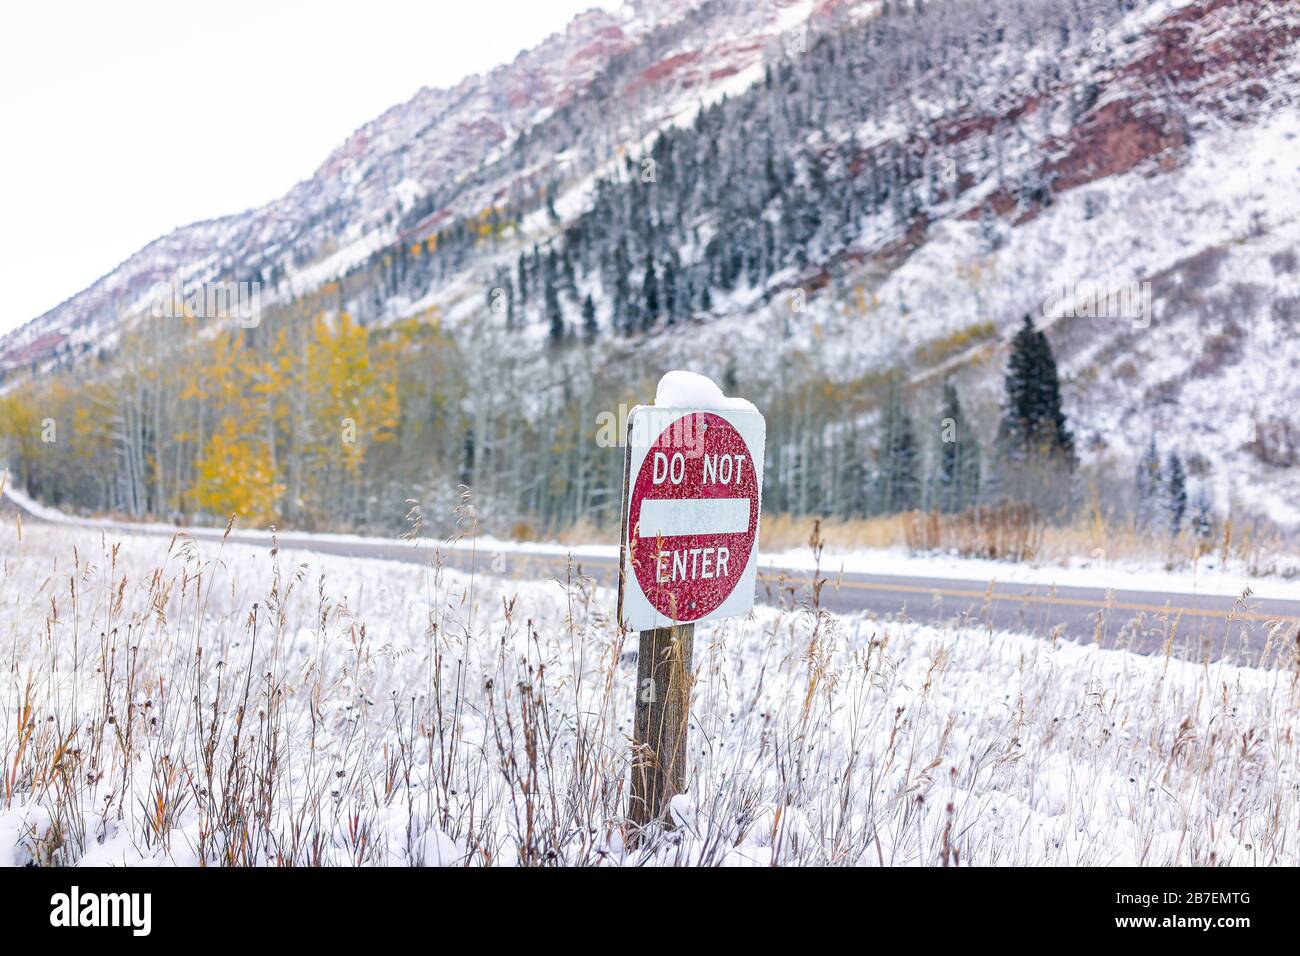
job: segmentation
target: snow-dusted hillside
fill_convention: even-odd
[[[839,381],[902,362],[919,385],[933,380],[937,371],[955,371],[975,401],[991,411],[1000,399],[1003,343],[1026,312],[1048,329],[1061,363],[1074,426],[1086,457],[1112,457],[1128,468],[1152,435],[1207,468],[1207,483],[1219,509],[1244,502],[1286,524],[1300,523],[1300,434],[1292,412],[1300,403],[1300,384],[1290,372],[1300,363],[1300,272],[1295,251],[1300,245],[1300,113],[1279,110],[1241,128],[1208,124],[1168,174],[1136,169],[1066,193],[1032,219],[1005,231],[996,248],[989,248],[976,221],[951,218],[935,223],[905,262],[874,286],[875,309],[864,316],[851,313],[854,294],[818,298],[794,325],[784,302],[723,319],[698,334],[723,356],[782,364],[797,356]],[[1063,288],[1117,288],[1130,283],[1151,283],[1153,312],[1148,322],[1127,317],[1067,317],[1045,308]],[[988,323],[1000,332],[931,363],[920,357],[930,342],[953,340]],[[848,270],[840,281],[848,288],[872,288],[868,269]],[[779,341],[774,351],[748,350],[735,342]],[[683,362],[689,351],[669,341],[663,350]]]
[[[781,0],[758,3],[643,0],[615,13],[590,13],[510,65],[446,91],[425,91],[357,132],[307,181],[273,205],[161,238],[90,289],[0,342],[0,368],[20,369],[107,345],[152,283],[172,273],[261,279],[271,305],[345,309],[371,325],[432,313],[454,333],[482,336],[488,355],[508,348],[539,372],[553,363],[547,341],[587,339],[591,366],[657,369],[688,366],[721,379],[741,369],[747,387],[812,379],[861,394],[884,372],[902,370],[917,391],[954,376],[987,441],[996,422],[1005,343],[1025,313],[1044,324],[1060,361],[1068,413],[1084,461],[1125,475],[1150,437],[1186,458],[1192,481],[1223,510],[1240,507],[1289,523],[1300,521],[1300,433],[1287,412],[1297,405],[1295,324],[1300,317],[1298,238],[1300,8],[1271,0],[948,0],[923,3]],[[1081,296],[1149,282],[1151,315],[1083,318],[1063,314]],[[651,316],[639,302],[643,271],[674,304]],[[509,313],[488,307],[498,291],[508,292]]]
[[[1014,80],[982,106],[991,115],[982,125],[1006,124],[991,146],[973,134],[948,152],[935,139],[919,147],[952,159],[966,188],[925,208],[914,221],[869,223],[856,243],[818,274],[790,274],[786,287],[823,286],[803,314],[794,315],[784,295],[767,304],[744,291],[725,304],[720,320],[684,338],[656,343],[670,366],[704,352],[720,355],[714,374],[736,360],[767,367],[812,367],[833,380],[847,382],[876,370],[902,366],[919,387],[954,373],[985,424],[983,439],[992,439],[1006,342],[1026,312],[1048,331],[1061,362],[1069,409],[1086,460],[1115,462],[1125,474],[1151,436],[1190,459],[1219,510],[1240,505],[1288,524],[1300,522],[1300,434],[1289,412],[1300,404],[1300,387],[1287,371],[1299,363],[1300,275],[1295,251],[1300,235],[1300,122],[1293,106],[1300,91],[1300,10],[1282,3],[1140,3],[1107,33],[1087,37],[1082,58],[1062,57],[1051,41],[1026,60],[1053,59],[1068,90],[1088,90],[1093,103],[1081,117],[1070,117],[1070,96],[1053,100],[1034,86],[1018,91]],[[1132,283],[1150,283],[1150,317],[1063,317],[1061,291],[1116,290]],[[1015,183],[1054,177],[1050,203],[1015,195]],[[981,126],[978,103],[956,109],[964,134]],[[879,128],[855,133],[860,141],[891,135]],[[1095,39],[1103,55],[1086,56]]]
[[[758,3],[708,2],[701,0],[632,0],[614,12],[594,9],[575,18],[565,30],[486,75],[469,77],[452,89],[425,89],[355,132],[306,180],[268,206],[181,228],[144,248],[87,289],[0,339],[0,370],[47,366],[54,358],[72,358],[111,344],[120,325],[150,307],[154,285],[179,273],[186,282],[225,279],[262,282],[264,301],[288,301],[338,278],[382,249],[422,239],[441,224],[478,212],[528,183],[544,163],[546,181],[588,171],[691,106],[746,87],[756,78],[755,67],[781,47],[782,33],[847,4],[832,0],[764,0]],[[540,130],[540,149],[515,149],[523,133]],[[588,138],[573,148],[555,148],[556,141]]]

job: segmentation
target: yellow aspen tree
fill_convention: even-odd
[[[211,436],[197,464],[197,482],[194,491],[195,502],[202,509],[220,516],[237,513],[258,526],[275,521],[276,503],[283,489],[274,472],[268,442],[248,437],[233,416],[225,416]]]
[[[377,442],[390,439],[398,423],[399,408],[395,357],[391,349],[374,346],[366,328],[344,313],[334,316],[318,315],[312,325],[303,384],[307,394],[310,425],[304,451],[310,464],[306,482],[313,509],[322,514],[341,503],[345,483],[355,488],[368,447]]]
[[[284,490],[276,465],[271,412],[265,392],[267,365],[245,347],[238,332],[222,332],[212,340],[214,367],[219,373],[209,381],[208,399],[219,408],[219,415],[203,445],[195,465],[195,483],[190,496],[198,508],[220,516],[237,513],[258,525],[275,521],[278,502]]]

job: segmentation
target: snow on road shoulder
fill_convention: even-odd
[[[1220,568],[1214,556],[1207,556],[1191,571],[1167,571],[1153,563],[1113,562],[1075,558],[1064,564],[1006,562],[949,555],[912,555],[901,548],[842,551],[826,550],[819,561],[822,572],[830,577],[840,572],[931,578],[986,584],[992,582],[1029,584],[1060,588],[1075,587],[1168,594],[1196,594],[1238,597],[1248,588],[1255,597],[1300,601],[1300,577],[1286,578],[1251,575],[1236,562]],[[763,552],[761,559],[764,567],[811,570],[817,563],[807,548],[781,552]]]

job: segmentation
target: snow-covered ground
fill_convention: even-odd
[[[610,622],[612,595],[582,580],[566,585],[468,576],[434,568],[181,538],[168,552],[166,540],[55,525],[0,526],[0,654],[5,664],[0,696],[0,863],[50,862],[113,865],[225,863],[358,865],[663,864],[1116,864],[1300,864],[1294,832],[1300,821],[1296,670],[1191,663],[1022,636],[768,608],[696,632],[689,791],[674,802],[675,830],[653,829],[631,850],[624,825],[636,649]]]

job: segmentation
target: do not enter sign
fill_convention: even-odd
[[[656,406],[634,409],[629,421],[630,428],[620,616],[626,627],[641,630],[747,614],[754,601],[765,425],[757,411],[725,409],[667,409]]]

